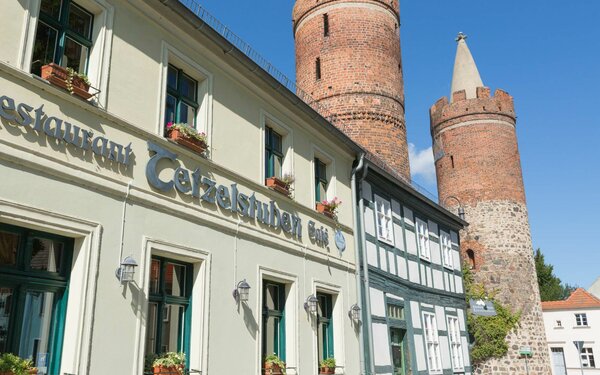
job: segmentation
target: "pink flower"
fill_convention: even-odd
[[[167,129],[171,128],[173,126],[173,122],[168,122],[167,125]]]

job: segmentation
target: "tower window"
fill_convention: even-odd
[[[319,80],[321,79],[321,62],[320,58],[317,58],[316,61],[315,65],[315,69],[316,79]]]
[[[466,251],[468,259],[470,269],[475,269],[476,264],[475,263],[475,255],[473,250],[470,249]]]
[[[324,34],[325,37],[329,36],[329,21],[328,14],[324,13],[326,14],[323,14],[323,18]]]

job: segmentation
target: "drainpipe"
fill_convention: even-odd
[[[352,206],[354,210],[353,221],[353,226],[355,230],[354,237],[354,241],[356,265],[355,277],[356,281],[356,287],[358,299],[357,304],[363,312],[362,295],[362,288],[360,266],[359,262],[360,258],[360,252],[359,247],[362,242],[362,227],[358,227],[362,220],[362,209],[357,210],[357,199],[362,189],[358,188],[366,174],[362,174],[357,183],[357,174],[362,171],[364,164],[364,154],[361,154],[359,158],[359,164],[352,170],[351,179],[352,201]],[[359,327],[359,334],[360,368],[361,374],[367,374],[367,371],[365,363],[365,355],[363,327]]]

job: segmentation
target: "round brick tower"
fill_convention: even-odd
[[[489,291],[497,289],[499,300],[509,306],[514,312],[521,311],[520,327],[507,336],[509,351],[505,358],[488,361],[479,365],[476,374],[526,375],[525,360],[518,355],[521,346],[530,346],[533,350],[533,356],[529,361],[529,375],[546,375],[551,373],[532,247],[516,131],[516,118],[513,99],[508,93],[497,89],[492,97],[489,88],[484,87],[463,35],[459,34],[451,101],[446,98],[440,99],[430,110],[431,125],[440,204],[456,211],[460,205],[464,208],[469,226],[461,234],[461,252],[464,259],[470,262],[474,270],[475,281],[483,283]]]
[[[296,44],[296,70],[298,87],[318,102],[322,115],[330,118],[332,122],[355,141],[380,158],[403,177],[410,181],[410,174],[406,136],[402,69],[399,33],[399,0],[297,0],[293,12],[293,25]]]

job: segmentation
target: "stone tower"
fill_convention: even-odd
[[[296,44],[296,70],[298,87],[317,101],[323,115],[331,118],[332,122],[355,141],[380,158],[409,181],[410,175],[406,134],[402,69],[399,32],[399,0],[297,0],[293,12],[293,25]]]
[[[486,285],[489,290],[497,289],[499,299],[513,310],[522,312],[520,328],[508,335],[509,351],[505,358],[489,361],[480,365],[476,374],[526,375],[525,360],[519,356],[519,347],[531,345],[534,355],[529,361],[529,374],[546,375],[551,373],[535,267],[516,132],[516,118],[513,99],[507,92],[497,89],[492,97],[489,88],[484,86],[463,34],[459,34],[450,103],[444,96],[431,108],[430,113],[440,204],[455,210],[460,206],[464,208],[469,226],[461,234],[461,252],[464,260],[469,260],[474,270],[475,280]]]

